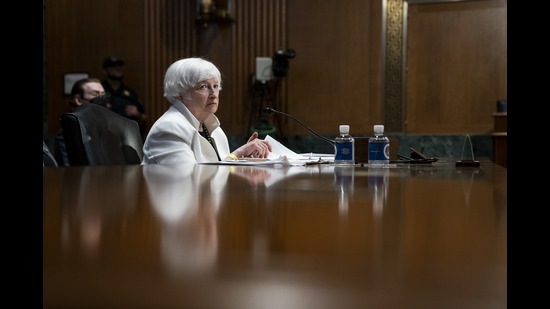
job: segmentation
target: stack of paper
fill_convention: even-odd
[[[268,135],[264,139],[269,142],[272,147],[272,151],[267,158],[274,161],[286,157],[290,165],[304,165],[309,164],[322,163],[333,162],[335,156],[331,154],[316,154],[312,153],[302,154],[298,154],[289,149],[280,143],[280,142]]]
[[[298,154],[284,146],[280,142],[268,135],[264,139],[269,142],[272,147],[272,151],[266,159],[258,158],[244,158],[233,161],[223,161],[207,163],[202,164],[229,165],[244,165],[267,166],[281,167],[284,166],[300,166],[310,164],[316,164],[333,162],[335,156],[331,154],[320,154],[314,153]]]

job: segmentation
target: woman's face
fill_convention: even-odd
[[[194,116],[202,123],[210,115],[216,112],[218,108],[219,100],[220,85],[216,79],[212,77],[212,79],[205,80],[198,83],[189,92],[189,100],[184,99],[184,103]]]

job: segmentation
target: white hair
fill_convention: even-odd
[[[201,58],[193,57],[195,58],[187,58],[179,60],[170,65],[166,72],[164,80],[164,96],[172,103],[176,100],[177,97],[182,96],[188,100],[188,91],[194,87],[198,83],[205,80],[215,78],[220,86],[221,91],[221,74],[218,68],[211,62]]]

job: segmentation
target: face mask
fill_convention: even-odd
[[[91,103],[100,105],[107,108],[109,103],[107,98],[103,96],[98,96],[89,101]]]
[[[112,80],[122,81],[121,80],[123,79],[123,75],[118,76],[118,75],[107,74],[107,77]]]

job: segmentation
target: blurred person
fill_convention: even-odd
[[[137,207],[140,203],[140,195],[135,193],[143,187],[141,177],[142,171],[135,169],[124,169],[114,173],[107,173],[102,169],[96,169],[92,167],[84,167],[81,173],[72,177],[63,177],[61,185],[62,189],[59,195],[59,210],[61,214],[61,250],[66,254],[80,254],[90,261],[102,256],[102,245],[106,240],[108,244],[114,239],[119,239],[127,231],[119,227],[125,225],[131,217],[135,216]],[[106,185],[99,195],[97,190],[101,185]],[[113,248],[108,247],[107,251],[112,252]],[[127,248],[119,248],[123,251]]]
[[[70,97],[68,102],[69,112],[73,112],[77,110],[78,107],[84,104],[91,103],[98,104],[107,108],[111,109],[111,104],[109,103],[109,99],[99,79],[95,78],[86,78],[76,81],[71,90]],[[69,163],[62,129],[60,129],[55,138],[55,156],[58,166],[69,166]]]
[[[101,83],[106,92],[109,96],[113,111],[121,115],[134,120],[138,123],[143,140],[146,136],[147,124],[147,118],[144,107],[139,98],[138,94],[134,90],[123,83],[125,61],[113,56],[112,57],[106,58],[103,63],[103,71],[105,78]]]
[[[213,270],[217,259],[218,241],[217,215],[225,193],[229,170],[215,165],[200,165],[189,162],[185,164],[171,165],[148,165],[143,167],[142,171],[145,179],[146,189],[153,209],[161,223],[161,232],[160,251],[163,262],[169,272],[175,276],[185,276],[208,273]]]
[[[258,132],[254,132],[245,144],[230,153],[228,139],[215,114],[218,108],[222,80],[220,71],[213,63],[201,58],[187,58],[178,60],[168,67],[164,81],[164,95],[171,105],[165,113],[152,125],[144,143],[142,165],[151,164],[196,163],[214,162],[224,160],[236,160],[241,157],[267,158],[272,149],[271,145],[267,141],[258,138]]]

